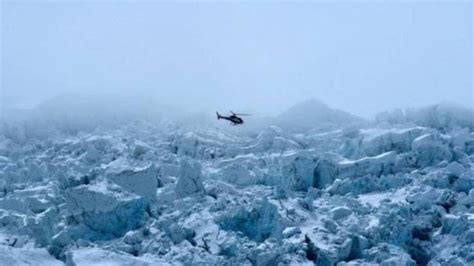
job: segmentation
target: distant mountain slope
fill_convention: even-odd
[[[17,135],[20,139],[37,138],[42,138],[54,135],[57,132],[63,132],[72,133],[82,131],[91,131],[99,127],[113,127],[134,121],[140,121],[144,120],[152,122],[156,122],[163,119],[174,120],[178,120],[183,116],[183,112],[175,108],[162,103],[157,99],[141,95],[133,97],[129,97],[107,94],[98,94],[94,95],[70,94],[59,95],[51,98],[31,109],[4,109],[2,118],[0,116],[0,132],[9,136]]]
[[[341,110],[331,108],[322,102],[315,99],[310,99],[295,105],[276,117],[276,123],[281,126],[287,129],[300,130],[306,130],[315,128],[319,128],[364,123],[363,119]]]

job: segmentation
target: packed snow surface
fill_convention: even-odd
[[[444,107],[433,110],[429,108],[406,114],[379,115],[377,122],[345,127],[348,117],[344,116],[343,123],[324,130],[287,131],[278,126],[270,126],[254,132],[208,125],[188,126],[171,122],[133,122],[78,132],[65,130],[47,137],[30,137],[32,128],[5,126],[0,133],[0,265],[318,265],[474,265],[474,129],[467,113],[457,109],[446,116]]]

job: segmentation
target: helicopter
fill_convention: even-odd
[[[231,111],[230,110],[231,115],[229,116],[223,116],[221,115],[216,111],[218,121],[220,119],[224,119],[229,121],[233,124],[231,125],[239,125],[244,123],[243,119],[240,117],[238,116],[242,116],[251,115],[249,114],[237,114]]]

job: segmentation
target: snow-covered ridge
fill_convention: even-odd
[[[46,138],[16,138],[11,130],[0,135],[0,261],[11,264],[52,265],[89,265],[93,264],[130,265],[348,265],[382,264],[391,265],[467,265],[474,262],[474,130],[455,116],[446,125],[400,121],[350,127],[334,124],[327,129],[310,130],[296,133],[277,126],[270,126],[250,134],[205,125],[188,127],[168,121],[152,123],[130,121],[119,126],[98,128],[81,132],[66,132]]]

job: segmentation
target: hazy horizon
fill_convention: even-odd
[[[335,3],[215,3],[89,2],[58,3],[1,2],[1,86],[0,101],[3,106],[32,106],[57,95],[70,94],[108,94],[156,99],[163,103],[190,111],[236,110],[264,115],[276,115],[297,103],[312,98],[320,100],[329,106],[366,118],[382,111],[398,108],[418,107],[445,101],[458,103],[466,107],[473,107],[472,3],[377,3],[373,2]]]

